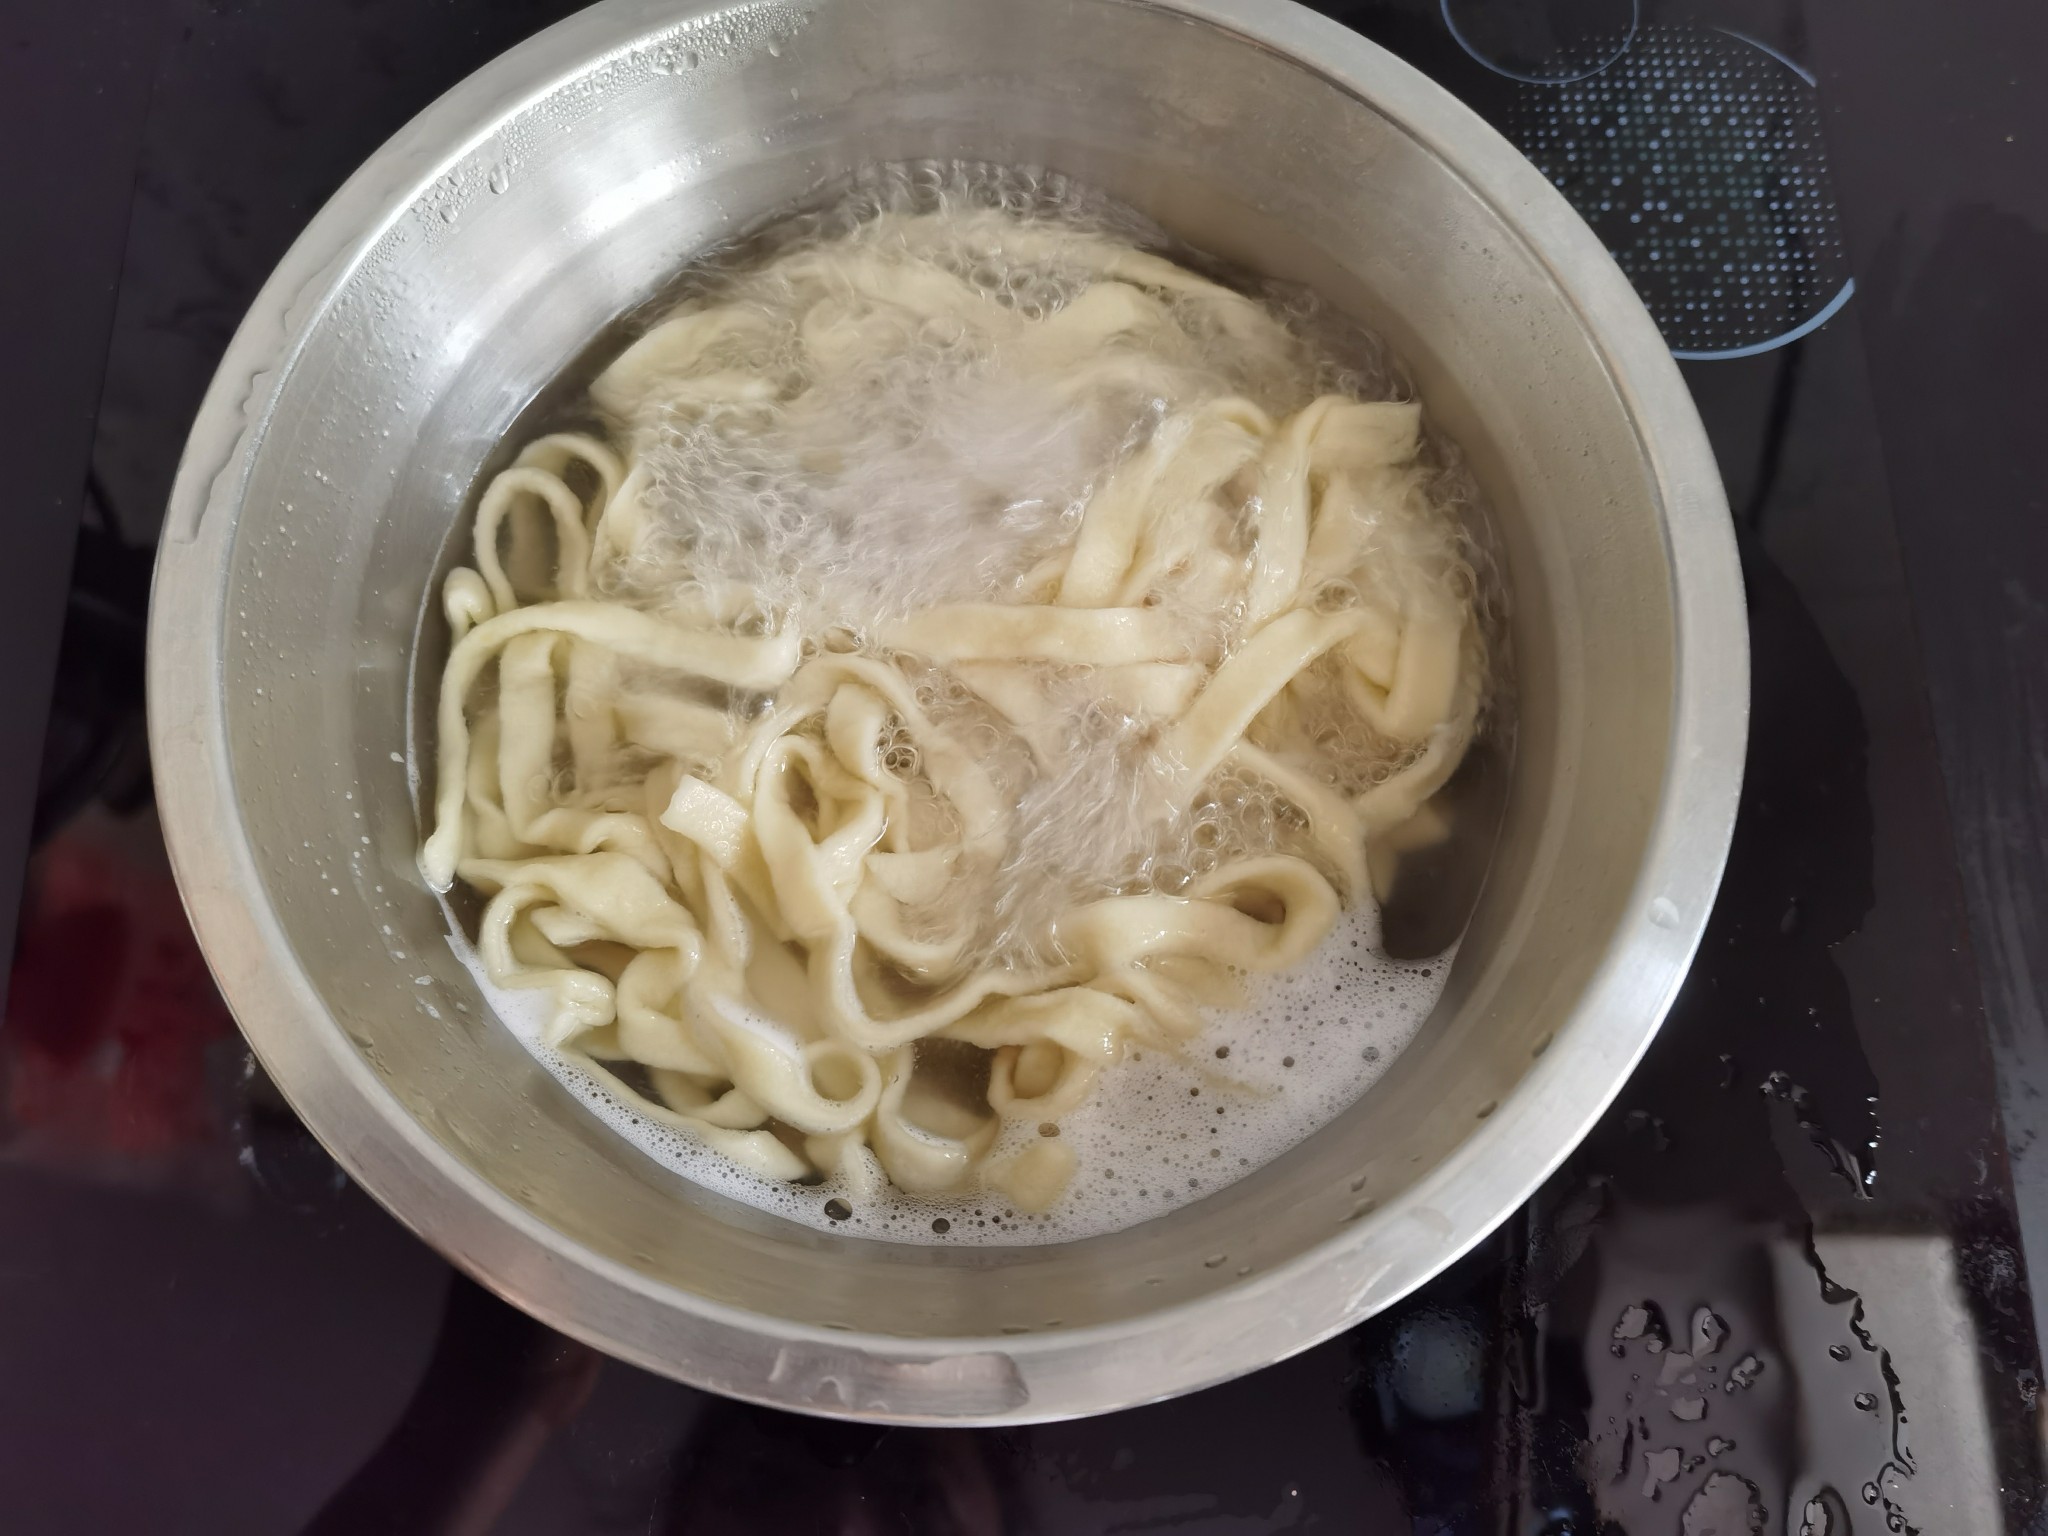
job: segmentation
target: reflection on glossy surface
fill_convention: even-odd
[[[897,1429],[808,1420],[706,1396],[589,1354],[565,1359],[564,1342],[463,1282],[452,1292],[441,1347],[398,1432],[323,1513],[318,1531],[376,1529],[379,1515],[407,1497],[445,1508],[460,1497],[492,1504],[505,1533],[567,1529],[712,1532],[909,1530],[937,1533],[1177,1529],[1247,1532],[1307,1528],[1340,1512],[1363,1529],[1484,1529],[1501,1491],[1494,1442],[1485,1431],[1494,1384],[1485,1320],[1498,1265],[1470,1263],[1438,1283],[1431,1303],[1376,1320],[1355,1334],[1248,1379],[1187,1399],[1097,1420],[991,1432]],[[556,1424],[551,1404],[568,1399],[587,1368],[596,1380],[573,1416]],[[523,1402],[479,1402],[481,1384],[523,1392]],[[458,1446],[440,1425],[485,1426]],[[536,1430],[554,1425],[543,1448]]]
[[[1993,1093],[1856,324],[1847,316],[1792,349],[1689,371],[1745,529],[1757,675],[1751,775],[1723,897],[1699,963],[1657,1044],[1601,1126],[1521,1217],[1405,1305],[1295,1360],[1198,1396],[1097,1421],[984,1434],[833,1426],[718,1401],[597,1356],[481,1293],[339,1179],[210,1015],[146,822],[97,812],[44,847],[1,1047],[0,1506],[40,1531],[605,1533],[677,1530],[989,1533],[1384,1531],[1443,1533],[1976,1532],[2026,1529],[2041,1506],[2037,1358]],[[212,351],[309,206],[424,98],[567,6],[519,4],[430,13],[400,3],[203,6],[160,67],[152,157],[138,208],[98,454],[117,525],[142,542]],[[1489,77],[1445,41],[1434,4],[1348,7],[1343,16],[1483,102]],[[23,1096],[53,1058],[76,1065],[63,1134]],[[1705,20],[1760,29],[1771,20],[1729,0]],[[85,946],[63,936],[81,909],[98,914]],[[71,641],[90,660],[103,632],[83,624]],[[63,707],[119,712],[117,692]]]

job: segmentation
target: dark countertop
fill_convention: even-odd
[[[1655,1047],[1603,1122],[1520,1217],[1403,1305],[1294,1360],[1189,1399],[1082,1423],[993,1432],[863,1429],[737,1406],[649,1376],[553,1334],[464,1281],[344,1179],[248,1063],[190,941],[155,835],[139,738],[139,640],[150,548],[185,426],[246,302],[315,207],[384,136],[474,66],[573,7],[534,0],[19,0],[0,21],[1,181],[19,238],[0,247],[7,451],[18,478],[0,613],[7,717],[48,727],[0,733],[0,893],[35,833],[0,1065],[0,1531],[39,1532],[1190,1532],[2043,1531],[2037,1311],[2024,1277],[2048,1240],[2047,1045],[2036,966],[2048,951],[2048,390],[2033,355],[2048,332],[2048,9],[2018,2],[1957,9],[1932,0],[1551,0],[1396,0],[1325,8],[1439,77],[1543,156],[1559,102],[1613,103],[1632,75],[1533,85],[1500,74],[1578,41],[1717,58],[1773,91],[1757,122],[1783,162],[1817,178],[1790,237],[1811,264],[1769,280],[1789,322],[1853,274],[1834,318],[1790,345],[1684,364],[1738,511],[1755,648],[1754,744],[1728,879],[1696,968]],[[1613,239],[1671,334],[1681,295],[1617,221]]]

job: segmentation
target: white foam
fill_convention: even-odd
[[[922,1199],[888,1188],[880,1199],[860,1200],[836,1181],[800,1186],[759,1177],[726,1159],[689,1133],[648,1116],[617,1081],[583,1057],[548,1048],[541,1037],[549,1006],[546,993],[501,989],[490,982],[474,949],[459,934],[450,941],[500,1020],[568,1090],[637,1149],[691,1181],[756,1209],[825,1230],[909,1243],[990,1246],[1065,1242],[1120,1230],[1211,1195],[1291,1148],[1357,1102],[1422,1027],[1442,992],[1455,950],[1421,962],[1393,960],[1381,952],[1379,909],[1368,900],[1344,912],[1335,931],[1296,970],[1253,979],[1249,1007],[1213,1015],[1209,1029],[1176,1056],[1142,1048],[1100,1078],[1093,1094],[1059,1123],[1080,1165],[1073,1184],[1050,1211],[1026,1217],[990,1192]],[[1036,1126],[1020,1125],[1005,1133],[1015,1141],[1036,1136]],[[852,1215],[835,1221],[825,1208],[844,1203]]]

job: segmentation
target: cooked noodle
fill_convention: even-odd
[[[1485,659],[1458,528],[1430,498],[1417,403],[1320,394],[1310,346],[1260,302],[1097,231],[990,209],[878,213],[716,280],[617,357],[589,390],[607,431],[543,436],[489,485],[476,512],[473,557],[444,587],[453,644],[438,697],[438,784],[420,868],[438,890],[460,880],[487,896],[477,946],[493,982],[550,996],[549,1045],[639,1068],[659,1114],[760,1175],[929,1194],[988,1186],[1028,1211],[1057,1200],[1074,1166],[1056,1135],[991,1160],[1004,1123],[1056,1124],[1133,1043],[1173,1050],[1250,974],[1292,967],[1328,934],[1342,903],[1371,900],[1366,847],[1411,819],[1459,765],[1480,708]],[[966,1098],[933,1091],[919,1065],[937,1040],[989,1053]]]

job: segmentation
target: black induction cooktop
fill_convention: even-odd
[[[1723,892],[1694,971],[1657,1043],[1606,1118],[1532,1203],[1460,1264],[1398,1307],[1287,1363],[1183,1400],[1080,1423],[985,1432],[855,1427],[724,1402],[594,1354],[475,1288],[355,1189],[294,1119],[242,1050],[185,926],[155,829],[141,726],[141,635],[155,533],[185,428],[244,305],[319,202],[402,121],[476,66],[574,7],[550,0],[16,0],[0,20],[8,547],[1,569],[0,889],[11,900],[29,848],[0,1052],[0,1531],[11,1533],[1100,1532],[1841,1533],[2046,1531],[2033,1261],[2044,1264],[2048,1051],[2034,969],[2048,951],[2048,394],[2036,359],[2048,332],[2048,11],[2027,0],[1395,0],[1324,7],[1469,100],[1526,150],[1609,243],[1678,354],[1713,439],[1739,527],[1755,652],[1747,785]]]

